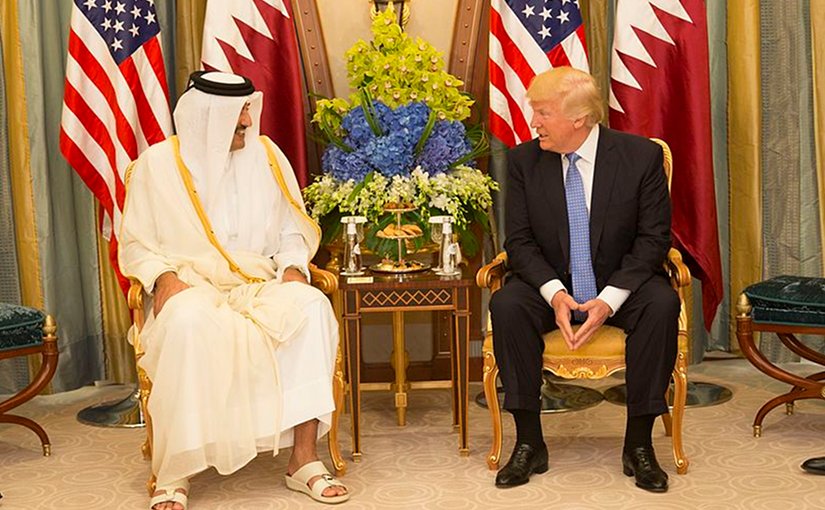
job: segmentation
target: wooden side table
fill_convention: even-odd
[[[763,419],[771,410],[784,403],[786,407],[786,414],[792,414],[795,400],[816,398],[825,400],[825,370],[803,377],[777,367],[760,351],[754,340],[754,332],[775,333],[786,347],[803,359],[825,366],[825,355],[810,348],[795,337],[800,334],[825,335],[825,279],[790,276],[780,276],[750,286],[740,295],[737,307],[737,327],[736,334],[743,354],[755,367],[772,378],[793,385],[788,392],[770,399],[758,410],[753,423],[753,437],[761,437]]]
[[[339,276],[339,288],[342,296],[344,328],[344,338],[347,349],[348,377],[352,421],[353,461],[358,462],[361,456],[360,433],[360,396],[361,318],[364,313],[391,313],[393,320],[393,344],[392,363],[395,373],[395,382],[390,386],[394,390],[398,425],[406,425],[407,392],[413,385],[407,380],[406,369],[408,361],[404,337],[404,313],[410,311],[451,311],[451,351],[452,377],[450,383],[452,392],[453,424],[459,431],[459,453],[464,456],[469,454],[467,432],[469,336],[470,321],[469,292],[475,281],[463,274],[452,277],[439,276],[430,271],[397,275],[374,273],[359,277]]]

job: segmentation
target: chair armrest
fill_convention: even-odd
[[[676,289],[684,288],[691,284],[691,277],[689,269],[684,263],[680,252],[674,248],[670,248],[665,266],[667,273],[668,271],[672,286]]]
[[[500,252],[493,260],[479,269],[476,275],[476,282],[478,287],[485,288],[489,288],[493,292],[497,291],[502,286],[503,278],[507,270],[507,256],[506,252]]]
[[[129,309],[131,313],[133,322],[139,330],[142,329],[144,321],[144,289],[141,283],[135,279],[130,279],[131,285],[128,294],[127,301]]]
[[[319,268],[313,264],[309,264],[309,268],[311,277],[311,284],[323,292],[324,294],[329,295],[333,294],[338,289],[338,279],[332,272]]]

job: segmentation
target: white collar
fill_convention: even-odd
[[[600,124],[595,124],[586,138],[579,148],[574,151],[583,161],[592,165],[595,163],[596,154],[598,143]]]

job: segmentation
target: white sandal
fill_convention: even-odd
[[[152,510],[154,506],[163,503],[178,503],[182,505],[185,510],[188,505],[188,493],[190,486],[188,480],[184,480],[173,483],[166,487],[158,487],[155,492],[159,493],[151,498],[149,504],[149,509]],[[178,492],[185,489],[186,493]]]
[[[346,486],[329,473],[327,469],[321,461],[314,461],[306,464],[291,475],[285,475],[285,481],[288,489],[306,494],[316,501],[329,504],[336,504],[348,500],[350,496],[349,491],[345,494],[333,496],[324,496],[323,491],[330,487],[338,486],[346,488]],[[317,476],[321,476],[313,484],[311,488],[308,484],[309,480]]]

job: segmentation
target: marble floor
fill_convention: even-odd
[[[807,475],[798,466],[807,457],[825,455],[825,401],[798,402],[795,415],[787,416],[779,408],[766,417],[763,437],[755,439],[750,432],[754,413],[766,400],[786,389],[755,370],[743,359],[708,361],[689,368],[691,379],[725,385],[733,391],[733,399],[719,406],[689,408],[685,422],[685,448],[691,463],[688,475],[677,475],[670,456],[670,443],[658,423],[653,438],[661,464],[671,474],[668,494],[653,494],[642,491],[621,473],[620,455],[624,422],[624,408],[605,402],[581,412],[544,415],[543,425],[550,452],[550,471],[515,489],[499,490],[493,486],[494,472],[487,470],[484,459],[492,435],[486,410],[471,402],[469,418],[471,456],[462,458],[457,454],[458,439],[451,426],[448,390],[421,390],[410,393],[406,427],[397,427],[390,393],[369,392],[363,395],[362,462],[349,464],[345,480],[354,497],[339,507],[350,509],[494,509],[498,508],[611,509],[801,510],[825,508],[825,476]],[[78,411],[91,404],[120,398],[128,394],[128,388],[112,386],[100,388],[89,387],[57,395],[41,396],[19,409],[19,413],[37,419],[53,438],[53,456],[43,458],[35,435],[19,426],[0,424],[0,510],[35,509],[147,509],[145,483],[150,470],[139,449],[145,433],[142,429],[99,428],[80,424],[75,417]],[[191,510],[323,508],[305,496],[286,490],[283,479],[288,452],[275,456],[263,453],[237,473],[224,477],[210,470],[192,480]],[[350,452],[349,421],[345,415],[341,437],[344,456]],[[509,417],[505,417],[505,460],[512,446],[513,430]],[[615,377],[589,384],[601,391],[619,382]],[[813,372],[811,365],[786,365],[799,372]],[[470,386],[473,396],[480,390],[480,383]],[[322,459],[329,460],[324,447]]]

